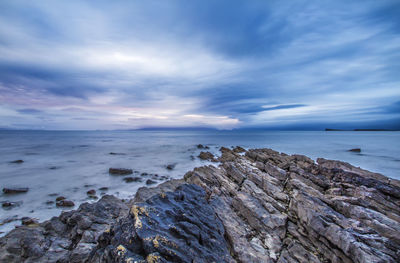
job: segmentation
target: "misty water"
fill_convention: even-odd
[[[239,145],[246,148],[258,148],[265,147],[290,154],[303,154],[315,159],[319,157],[345,161],[362,168],[394,178],[400,179],[400,132],[336,132],[314,131],[0,131],[0,187],[30,187],[27,193],[8,195],[1,193],[0,198],[1,203],[6,201],[19,202],[19,206],[10,209],[0,208],[0,221],[28,216],[43,220],[48,219],[66,209],[56,207],[55,203],[46,203],[54,200],[58,196],[64,196],[75,203],[75,210],[82,202],[95,202],[85,194],[89,189],[95,189],[99,197],[104,193],[116,195],[121,198],[132,198],[139,187],[144,186],[147,179],[152,179],[158,183],[164,182],[158,178],[164,176],[170,178],[182,178],[185,173],[195,167],[211,163],[199,160],[196,156],[201,152],[195,145],[200,144],[210,146],[209,151],[217,154],[220,146],[229,147]],[[136,172],[131,176],[141,176],[144,180],[140,182],[125,183],[122,176],[112,176],[107,172],[110,167],[130,168]],[[0,226],[0,230],[3,234],[21,223],[18,219]],[[348,152],[352,148],[362,148],[362,153]],[[165,168],[170,164],[176,165],[172,171]],[[17,164],[11,162],[22,158],[23,163]],[[102,187],[108,187],[108,191],[98,191]],[[140,175],[147,172],[147,176]]]

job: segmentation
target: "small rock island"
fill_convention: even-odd
[[[141,187],[132,200],[122,200],[107,194],[94,204],[84,203],[77,210],[69,211],[42,223],[27,221],[0,239],[0,262],[197,262],[276,262],[280,263],[301,262],[399,262],[400,254],[400,181],[355,167],[347,163],[319,158],[315,161],[303,155],[288,155],[268,149],[234,150],[222,148],[220,158],[207,155],[207,159],[218,161],[218,167],[211,165],[195,168],[179,180],[170,180],[153,188]]]

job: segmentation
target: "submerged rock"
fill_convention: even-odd
[[[132,169],[118,168],[109,168],[109,174],[116,175],[128,175],[133,174],[133,170]]]
[[[291,262],[359,262],[397,262],[400,255],[400,181],[361,169],[343,162],[320,159],[315,162],[306,156],[282,154],[270,149],[259,149],[249,150],[242,156],[233,150],[222,148],[219,168],[211,165],[197,168],[187,173],[183,180],[171,180],[152,188],[143,187],[138,190],[134,199],[124,202],[112,196],[105,196],[93,204],[82,204],[77,211],[64,212],[59,216],[38,225],[22,226],[13,230],[0,240],[0,262],[272,262],[282,263]]]
[[[169,170],[173,170],[175,168],[176,164],[168,164],[167,166],[166,164],[166,169]]]
[[[24,161],[20,159],[18,160],[16,160],[9,162],[15,164],[20,164],[24,163]]]
[[[12,194],[25,193],[29,191],[29,188],[25,187],[21,187],[19,188],[3,188],[3,193],[6,194]]]
[[[347,151],[354,152],[360,153],[361,151],[361,149],[359,148],[354,148]]]
[[[6,209],[9,209],[20,206],[22,203],[22,201],[17,202],[5,201],[3,202],[2,203],[2,207]]]
[[[108,154],[113,155],[127,155],[124,153],[111,152]]]
[[[137,182],[141,182],[142,180],[142,178],[138,177],[126,177],[123,179],[126,183]]]

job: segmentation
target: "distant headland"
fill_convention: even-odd
[[[325,128],[325,131],[398,131],[400,130],[388,129],[337,129]]]

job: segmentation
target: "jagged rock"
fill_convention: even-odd
[[[134,199],[125,203],[115,197],[107,196],[93,204],[84,204],[76,211],[64,212],[59,216],[36,226],[21,226],[0,239],[0,262],[171,262],[325,262],[397,262],[400,257],[400,181],[361,169],[343,162],[320,159],[315,162],[304,155],[288,155],[268,149],[253,149],[246,151],[243,156],[227,148],[221,148],[220,166],[216,167],[211,165],[197,168],[187,173],[182,180],[171,180],[152,188],[139,188]]]
[[[101,191],[108,191],[109,188],[107,187],[102,187],[98,189]]]
[[[140,187],[137,191],[135,195],[134,202],[143,202],[148,199],[155,195],[162,194],[166,192],[173,191],[175,191],[176,188],[184,183],[184,180],[180,179],[171,179],[157,186],[152,188],[146,187]]]
[[[207,146],[201,145],[203,144],[198,144],[197,147],[199,149],[209,149],[209,147]]]
[[[236,153],[228,148],[224,147],[220,147],[221,155],[218,159],[218,161],[222,162],[233,161],[238,157],[240,156],[238,155],[240,154]]]
[[[231,251],[237,261],[244,262],[396,262],[400,250],[400,207],[400,199],[398,181],[354,167],[346,163],[319,159],[317,164],[308,157],[299,155],[288,156],[269,149],[249,150],[243,158],[227,148],[222,148],[221,165],[217,168],[210,166],[197,168],[185,175],[185,181],[199,185],[205,189],[209,197],[210,203],[224,224]]]
[[[133,174],[133,170],[132,169],[118,168],[109,168],[109,174],[114,175],[128,175]]]
[[[224,227],[205,197],[205,192],[199,186],[185,184],[178,187],[175,191],[153,196],[144,203],[137,203],[132,206],[129,216],[119,221],[109,232],[102,235],[98,246],[94,254],[96,261],[109,262],[151,262],[233,262],[229,252],[227,244],[224,238]]]
[[[202,160],[206,160],[214,162],[216,162],[216,160],[213,154],[209,152],[202,152],[204,151],[200,152],[199,156],[198,157]]]
[[[233,150],[233,152],[238,153],[242,153],[247,151],[243,148],[239,146],[236,146]]]
[[[3,188],[3,193],[6,194],[13,194],[24,193],[28,192],[29,188],[25,187],[21,187],[19,188]]]
[[[106,195],[97,202],[92,204],[85,203],[80,206],[78,210],[74,211],[63,212],[59,217],[55,217],[42,223],[19,227],[11,231],[4,237],[0,238],[0,262],[84,262],[89,258],[90,254],[95,247],[99,236],[110,228],[117,218],[127,216],[129,208],[120,200],[112,196]]]

